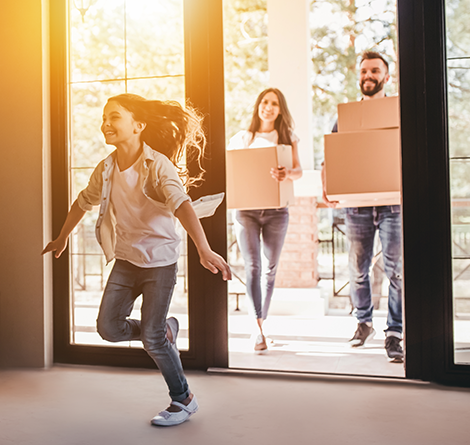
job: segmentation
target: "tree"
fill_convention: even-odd
[[[366,50],[374,50],[383,54],[388,58],[390,65],[391,81],[386,88],[387,94],[396,94],[398,73],[396,71],[397,51],[396,0],[311,0],[311,42],[314,71],[312,80],[313,98],[315,164],[318,169],[323,158],[323,135],[330,132],[336,117],[336,108],[338,103],[358,100],[361,94],[358,83],[358,63],[361,53]]]

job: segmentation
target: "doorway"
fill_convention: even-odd
[[[268,341],[268,352],[259,356],[253,352],[257,329],[249,299],[246,294],[246,274],[234,230],[235,210],[228,210],[228,257],[236,278],[229,284],[229,367],[288,371],[405,377],[403,364],[388,363],[384,348],[387,311],[388,280],[384,279],[379,245],[376,250],[375,266],[374,325],[377,335],[362,348],[351,348],[348,341],[354,333],[357,323],[349,296],[348,251],[344,222],[344,211],[326,208],[322,203],[319,173],[324,156],[323,136],[331,132],[337,116],[337,103],[360,100],[361,94],[358,84],[358,56],[365,50],[374,50],[384,54],[389,61],[391,78],[385,88],[387,95],[396,95],[398,91],[396,2],[298,2],[295,6],[267,0],[248,5],[225,0],[224,7],[226,140],[249,127],[256,97],[266,87],[278,87],[284,93],[295,122],[295,133],[300,136],[299,150],[304,176],[294,183],[295,202],[289,204],[290,222],[276,278],[276,286],[264,328]]]

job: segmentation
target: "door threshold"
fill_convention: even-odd
[[[347,374],[331,373],[313,372],[291,371],[264,369],[234,368],[225,368],[211,367],[206,370],[208,374],[243,376],[291,378],[321,380],[361,381],[372,383],[389,383],[413,385],[429,385],[430,382],[408,379],[406,377],[386,376],[365,375]]]

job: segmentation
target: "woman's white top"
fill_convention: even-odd
[[[256,132],[254,138],[252,137],[252,133],[246,130],[243,130],[234,135],[230,140],[228,145],[227,150],[231,150],[247,148],[257,148],[274,146],[278,145],[278,133],[276,129],[270,132]],[[292,142],[298,142],[299,140],[298,136],[295,133],[291,132],[291,138]]]

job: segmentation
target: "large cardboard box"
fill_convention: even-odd
[[[338,105],[338,132],[325,136],[325,159],[326,193],[329,201],[339,201],[338,207],[351,207],[393,205],[401,203],[401,157],[399,98],[395,96],[349,103]]]
[[[364,100],[357,102],[352,102],[338,105],[338,132],[359,131],[392,128],[398,128],[400,123],[399,100],[399,96],[393,96],[378,99]]]
[[[278,182],[271,177],[270,169],[281,165],[292,169],[292,147],[287,145],[279,145],[270,147],[240,149],[227,151],[227,208],[232,209],[256,209],[281,208],[293,203],[294,197],[293,181],[289,180]]]
[[[397,127],[392,129],[374,130],[363,132],[334,133],[325,136],[325,155],[326,193],[329,201],[339,201],[339,207],[352,207],[388,205],[401,204],[401,186],[400,131]]]

